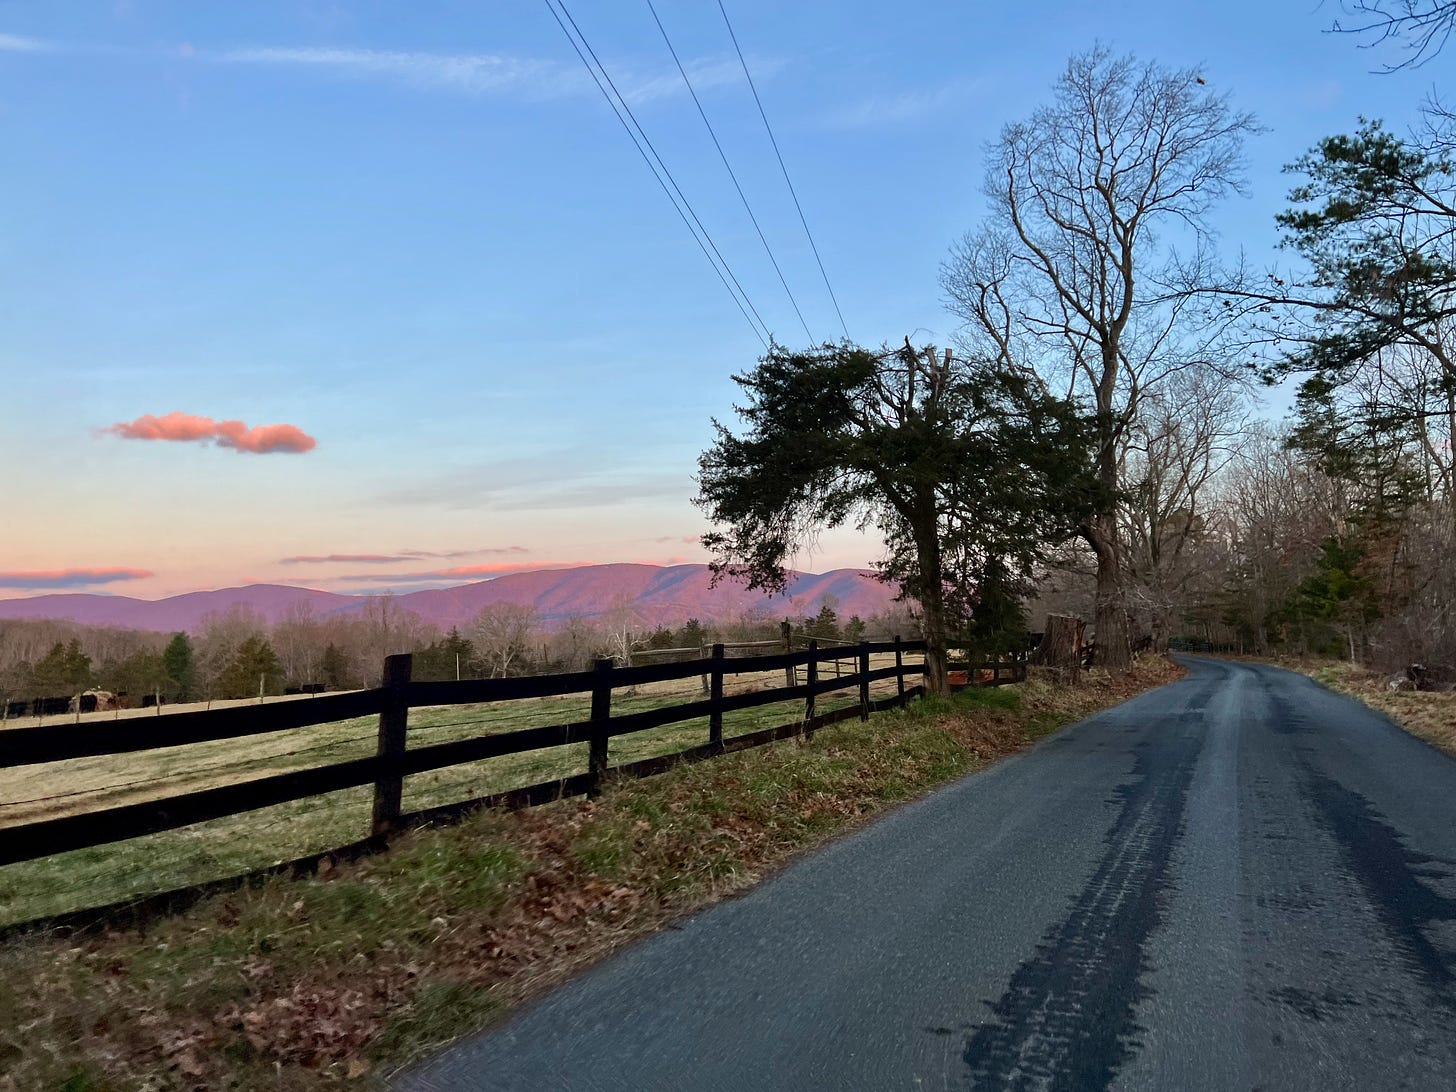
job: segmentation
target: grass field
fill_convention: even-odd
[[[356,841],[369,833],[373,789],[366,786],[279,805],[155,835],[0,867],[0,925],[117,901],[243,873]],[[6,826],[151,799],[371,755],[377,746],[377,717],[367,717],[265,735],[0,770],[0,838]],[[573,775],[587,769],[586,743],[494,758],[406,778],[403,805],[407,812]],[[587,720],[590,696],[585,695],[410,710],[410,745],[420,746],[523,728]],[[707,718],[612,738],[609,759],[615,765],[678,751],[708,740]],[[614,692],[614,715],[699,700],[703,695],[697,677]],[[803,702],[793,700],[724,715],[725,739],[801,719]],[[784,686],[782,671],[725,678],[725,694]],[[854,689],[819,697],[820,713],[858,702]],[[125,718],[112,726],[101,713],[97,731],[126,731]],[[893,679],[873,684],[876,697],[895,692]],[[872,668],[892,663],[893,656],[873,657]],[[820,677],[833,677],[834,665],[823,664]]]

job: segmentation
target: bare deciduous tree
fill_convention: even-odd
[[[1331,28],[1335,32],[1352,34],[1365,39],[1363,46],[1370,47],[1387,42],[1399,43],[1406,51],[1406,58],[1396,65],[1386,65],[1388,71],[1421,66],[1441,51],[1456,25],[1456,0],[1349,0],[1341,5],[1347,14],[1346,20],[1336,20]]]
[[[1100,480],[1110,496],[1120,492],[1123,439],[1148,393],[1179,372],[1225,366],[1224,328],[1190,286],[1216,282],[1207,214],[1219,200],[1242,187],[1242,141],[1257,128],[1251,115],[1233,109],[1226,96],[1210,92],[1196,69],[1174,70],[1096,49],[1072,58],[1056,85],[1052,102],[1004,129],[992,151],[985,189],[993,207],[986,225],[957,244],[941,278],[952,310],[967,322],[963,335],[970,350],[1013,367],[1029,367],[1088,405],[1096,416],[1095,459]],[[1080,532],[1097,558],[1096,637],[1100,662],[1119,668],[1129,662],[1125,567],[1115,502],[1084,522]]]
[[[524,655],[529,645],[536,623],[535,607],[527,604],[507,603],[489,604],[474,616],[468,628],[469,636],[478,653],[488,666],[491,677],[506,677],[512,665]]]
[[[241,604],[236,604],[224,612],[207,614],[202,620],[196,642],[196,659],[198,682],[203,694],[210,699],[219,696],[218,684],[239,649],[248,639],[261,639],[267,634],[267,621],[262,615]]]
[[[1233,457],[1247,421],[1246,404],[1237,385],[1209,371],[1190,371],[1150,392],[1129,431],[1123,473],[1127,488],[1121,515],[1132,606],[1148,628],[1154,650],[1165,651],[1177,625],[1196,601],[1207,599],[1217,586],[1219,564],[1211,549],[1215,533],[1211,495],[1219,473]]]

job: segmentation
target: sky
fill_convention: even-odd
[[[404,591],[571,563],[707,561],[692,475],[717,419],[732,423],[733,373],[751,369],[763,348],[599,94],[543,0],[286,0],[204,5],[188,0],[0,0],[0,597],[82,590],[147,598],[262,581],[353,592]],[[1416,71],[1376,72],[1399,54],[1324,32],[1340,12],[1334,4],[1020,3],[724,0],[852,339],[862,343],[943,342],[955,331],[937,280],[949,246],[983,217],[983,149],[1002,127],[1045,101],[1068,56],[1097,44],[1202,73],[1266,128],[1248,147],[1248,193],[1217,211],[1222,246],[1261,265],[1276,261],[1274,219],[1292,182],[1280,167],[1365,114],[1403,130],[1452,59],[1451,51]],[[728,177],[646,4],[576,0],[569,8],[776,339],[795,346],[844,334],[770,146],[715,0],[657,0],[656,7],[804,316],[801,323]],[[811,572],[872,563],[880,543],[851,529],[827,533],[796,565]]]

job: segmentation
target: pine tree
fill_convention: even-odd
[[[698,619],[690,618],[678,632],[675,639],[679,647],[690,648],[701,648],[708,643],[708,634]]]
[[[320,668],[324,683],[330,690],[350,689],[353,683],[346,656],[334,643],[329,643],[323,654]]]
[[[840,640],[838,617],[831,603],[826,598],[815,618],[805,620],[804,631],[806,635],[823,643],[836,643]]]
[[[90,658],[81,649],[78,639],[73,638],[67,643],[57,642],[43,659],[35,665],[33,676],[33,686],[39,696],[60,696],[77,693],[90,687],[93,683]]]
[[[193,696],[196,683],[196,668],[193,646],[187,634],[179,631],[171,640],[162,654],[166,677],[170,679],[174,701],[189,701]]]
[[[282,667],[272,647],[264,637],[254,635],[244,641],[224,670],[218,682],[218,694],[224,698],[244,698],[258,695],[261,687],[265,694],[282,694],[284,678]]]

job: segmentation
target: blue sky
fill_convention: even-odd
[[[602,100],[542,2],[50,2],[0,1],[0,361],[6,535],[0,538],[0,595],[89,588],[147,596],[268,579],[345,590],[420,587],[514,567],[571,562],[703,560],[691,477],[715,416],[730,416],[732,372],[751,367],[762,348]],[[850,330],[860,342],[944,340],[953,329],[936,278],[949,244],[979,220],[984,143],[1043,99],[1069,55],[1099,42],[1174,66],[1194,65],[1269,130],[1249,145],[1249,195],[1219,212],[1224,244],[1272,262],[1273,220],[1291,181],[1279,169],[1318,139],[1370,114],[1403,128],[1450,60],[1388,76],[1371,72],[1389,58],[1322,31],[1339,12],[1331,5],[843,3],[727,2]],[[779,340],[806,340],[644,4],[576,2],[571,10]],[[657,5],[817,339],[841,332],[713,0],[659,0]],[[194,443],[143,442],[106,429],[169,412],[241,424]],[[872,562],[879,544],[846,531],[828,535],[800,566],[817,570]],[[317,442],[310,451],[257,453],[256,427],[288,423]]]

